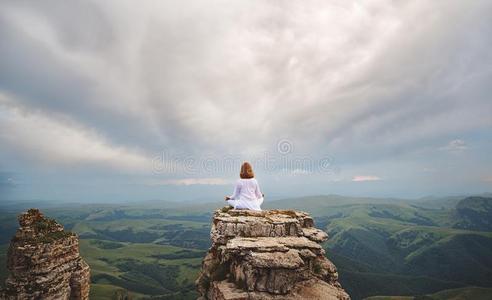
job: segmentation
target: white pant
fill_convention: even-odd
[[[234,207],[234,209],[245,209],[252,210],[261,211],[261,207],[260,207],[263,202],[263,197],[255,200],[242,199],[242,198],[235,200],[227,200],[228,204]]]

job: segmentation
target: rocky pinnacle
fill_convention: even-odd
[[[5,290],[0,292],[0,298],[9,300],[40,299],[56,299],[85,300],[89,299],[89,292],[90,272],[89,267],[79,254],[79,238],[74,234],[64,230],[63,226],[52,219],[46,218],[38,209],[31,209],[18,216],[20,226],[12,240],[9,248],[7,265],[10,272],[5,285]]]
[[[335,265],[325,257],[325,251],[320,244],[328,238],[326,233],[314,227],[313,219],[307,213],[291,210],[248,211],[224,208],[215,212],[211,232],[212,245],[202,263],[202,269],[196,282],[200,300],[267,300],[280,299],[284,300],[307,299],[315,300],[350,299],[339,283]]]

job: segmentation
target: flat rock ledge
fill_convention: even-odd
[[[291,210],[276,210],[260,211],[236,210],[225,207],[215,212],[211,230],[212,245],[202,263],[202,269],[196,283],[200,295],[199,300],[285,300],[308,299],[314,300],[351,299],[343,289],[338,281],[338,275],[335,265],[325,257],[325,251],[320,244],[329,238],[326,233],[314,227],[314,222],[308,213]]]
[[[0,299],[17,300],[33,299],[54,300],[66,299],[75,300],[89,300],[90,272],[89,267],[79,254],[79,239],[75,234],[64,230],[63,226],[52,219],[46,218],[38,209],[31,209],[18,216],[20,227],[11,241],[8,253],[7,266],[10,272],[5,284],[5,289],[0,291]]]

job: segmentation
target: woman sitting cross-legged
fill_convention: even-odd
[[[234,191],[233,195],[225,197],[225,200],[235,209],[245,209],[252,210],[261,211],[261,205],[264,199],[264,195],[262,194],[258,183],[254,176],[253,170],[251,164],[247,162],[244,162],[241,167],[240,178],[237,182]]]

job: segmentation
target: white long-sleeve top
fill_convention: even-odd
[[[263,196],[260,189],[258,182],[254,177],[250,179],[239,179],[236,183],[233,193],[228,201],[234,208],[238,209],[242,209],[261,210],[260,206],[263,201]]]

